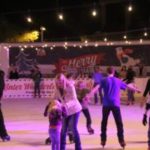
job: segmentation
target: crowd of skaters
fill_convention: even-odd
[[[71,131],[72,131],[75,144],[75,150],[81,150],[82,148],[79,134],[77,128],[79,117],[80,111],[82,110],[87,120],[87,130],[90,125],[91,132],[94,133],[94,129],[91,128],[91,123],[92,123],[90,114],[87,106],[84,108],[85,103],[90,99],[91,94],[96,95],[94,93],[99,92],[102,105],[102,111],[101,134],[101,146],[105,146],[107,139],[106,130],[108,117],[111,110],[114,116],[117,128],[117,132],[118,140],[121,146],[125,147],[126,144],[124,138],[124,132],[121,114],[120,107],[120,100],[119,93],[120,89],[127,89],[134,92],[129,94],[128,101],[134,101],[133,95],[135,91],[138,91],[138,89],[129,83],[134,83],[135,74],[131,65],[127,70],[124,65],[118,74],[113,67],[108,67],[106,74],[97,66],[94,67],[94,72],[90,77],[86,73],[86,78],[92,78],[94,82],[94,88],[90,91],[86,91],[85,86],[82,82],[78,82],[81,84],[75,86],[74,79],[80,78],[82,77],[78,77],[74,78],[74,76],[68,77],[63,74],[56,75],[56,96],[53,100],[58,102],[53,103],[53,108],[50,102],[48,112],[50,124],[50,129],[49,131],[50,137],[55,136],[55,131],[54,130],[58,128],[60,132],[56,132],[57,138],[52,138],[52,140],[57,139],[56,141],[52,141],[52,150],[60,150],[58,149],[65,150],[66,148],[66,137],[70,123],[72,126]],[[150,92],[150,88],[148,84],[144,93],[143,97],[146,97]],[[1,135],[0,135],[3,141],[9,141],[11,137],[7,134],[5,138]],[[147,113],[145,113],[143,119],[144,124],[146,124],[146,119]],[[78,94],[77,92],[81,88],[85,92]],[[4,118],[0,118],[2,123],[5,129]],[[66,107],[69,108],[72,104],[75,109],[71,109],[67,110]],[[148,138],[150,142],[150,132],[148,131]],[[95,102],[97,104],[97,99],[95,95]],[[76,102],[76,105],[73,105],[72,103]],[[111,89],[110,94],[108,91]],[[82,97],[80,99],[79,95]],[[60,133],[60,138],[58,137]],[[103,93],[100,92],[103,90]],[[146,99],[144,98],[143,102]],[[148,110],[148,107],[145,108]],[[56,112],[53,110],[57,110]],[[4,89],[0,90],[3,91]],[[2,93],[1,96],[2,99]],[[3,78],[5,77],[0,77]]]

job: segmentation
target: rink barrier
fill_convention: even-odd
[[[7,79],[5,82],[5,88],[3,96],[3,98],[33,98],[34,95],[33,94],[34,84],[32,79],[26,79],[21,78],[23,79],[11,80]],[[52,98],[54,94],[55,90],[55,81],[54,79],[44,78],[41,83],[41,97],[46,98]],[[146,83],[148,79],[148,77],[144,78],[135,78],[135,85],[143,92],[139,93],[135,93],[135,96],[139,96],[138,97],[142,96],[144,89],[146,85]],[[79,79],[75,81],[76,83],[80,81],[83,81],[85,84],[87,88],[91,89],[93,86],[93,80],[91,79]],[[124,92],[121,92],[121,97],[125,97],[127,96],[126,91],[122,91]]]

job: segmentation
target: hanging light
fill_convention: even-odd
[[[42,31],[46,31],[46,28],[43,26],[41,26],[40,29]]]
[[[96,9],[93,9],[91,14],[92,14],[93,17],[96,17],[97,16],[97,12]]]
[[[87,44],[88,44],[88,40],[85,40],[84,43]]]
[[[131,12],[133,9],[132,5],[130,4],[128,7],[128,11]]]
[[[95,47],[98,47],[98,43],[95,43]]]
[[[105,36],[104,40],[106,43],[108,41],[106,37]]]
[[[143,39],[140,39],[140,43],[143,43]]]
[[[127,39],[127,36],[125,35],[124,34],[123,39]]]
[[[33,21],[31,17],[29,15],[27,18],[26,16],[26,20],[28,23],[32,23]]]
[[[144,36],[147,37],[148,35],[148,33],[146,32],[144,32]]]
[[[64,20],[64,17],[62,13],[59,13],[58,16],[59,21],[60,20]]]

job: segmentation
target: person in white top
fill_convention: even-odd
[[[66,109],[67,115],[63,120],[62,128],[61,133],[61,150],[66,150],[66,138],[67,130],[69,126],[70,122],[72,125],[71,124],[72,129],[71,130],[73,131],[75,146],[75,150],[82,150],[81,145],[80,137],[78,131],[77,126],[79,118],[80,112],[82,109],[81,105],[78,100],[77,97],[77,96],[74,83],[67,79],[64,74],[60,73],[62,74],[58,74],[56,78],[56,91],[55,98],[59,99],[63,105],[64,105]]]

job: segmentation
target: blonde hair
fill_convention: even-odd
[[[61,109],[61,103],[57,100],[51,100],[50,103],[48,110],[49,113],[52,109]]]

